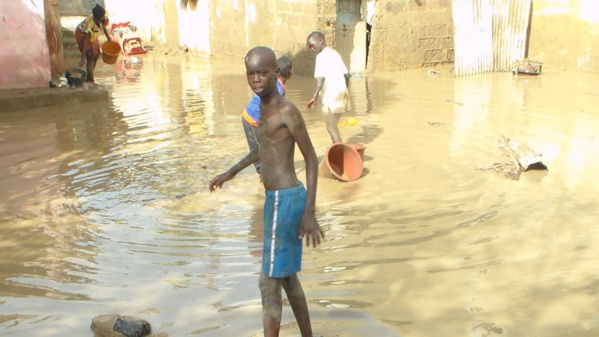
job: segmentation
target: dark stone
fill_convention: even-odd
[[[91,327],[95,337],[147,337],[151,332],[151,325],[145,320],[131,316],[123,316],[115,314],[98,315],[92,319]]]
[[[113,327],[113,331],[122,333],[126,337],[145,337],[151,333],[151,326],[147,321],[133,317],[122,316],[117,318]]]

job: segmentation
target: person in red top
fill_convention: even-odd
[[[87,69],[87,75],[86,82],[95,82],[94,77],[94,72],[96,64],[100,54],[100,45],[98,39],[99,35],[103,32],[107,39],[110,41],[111,39],[106,29],[105,25],[108,21],[105,10],[102,6],[96,5],[92,10],[92,14],[87,17],[78,25],[75,31],[75,35],[78,46],[81,53],[81,59],[79,63],[81,67],[87,62],[86,71]]]

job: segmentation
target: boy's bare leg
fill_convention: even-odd
[[[260,274],[259,285],[262,297],[263,319],[264,337],[278,337],[279,333],[282,311],[281,280],[281,279],[272,278],[262,273]]]
[[[333,113],[329,111],[327,114],[326,118],[327,130],[331,137],[333,143],[341,143],[342,141],[341,137],[339,132],[338,125],[341,115],[341,113]]]
[[[87,62],[86,63],[87,77],[86,81],[89,82],[93,82],[95,81],[94,76],[94,72],[96,59],[94,57],[91,51],[86,51],[86,58]]]
[[[282,284],[293,311],[301,333],[301,337],[312,337],[312,329],[305,295],[297,274],[293,274],[293,275],[283,279]]]

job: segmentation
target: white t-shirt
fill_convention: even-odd
[[[321,92],[322,101],[324,108],[328,108],[333,112],[341,112],[340,108],[346,109],[348,102],[348,95],[346,81],[344,75],[349,72],[338,52],[326,46],[316,57],[314,78],[323,77],[325,80]]]

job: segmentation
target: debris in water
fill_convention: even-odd
[[[498,146],[503,150],[504,150],[511,160],[511,162],[505,163],[494,163],[493,165],[486,167],[478,167],[482,170],[493,170],[498,173],[503,173],[505,177],[514,180],[519,180],[520,174],[523,172],[530,170],[547,170],[548,168],[541,162],[541,154],[537,154],[532,148],[515,140],[502,136],[501,137],[498,142]]]
[[[525,59],[523,60],[519,60],[515,62],[514,67],[512,70],[513,75],[514,74],[537,75],[541,74],[542,67],[542,63],[540,62]]]

